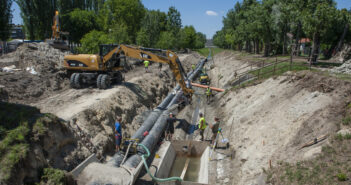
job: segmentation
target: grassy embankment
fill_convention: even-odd
[[[204,48],[195,50],[196,51],[201,55],[205,57],[207,57],[209,54],[209,48]],[[225,50],[226,49],[218,48],[210,48],[212,51],[212,56],[213,56]]]
[[[1,119],[0,128],[0,184],[8,184],[12,178],[15,178],[16,169],[21,168],[21,164],[25,161],[29,151],[30,151],[30,145],[31,141],[36,140],[47,131],[46,124],[49,124],[50,120],[59,119],[52,114],[41,114],[37,108],[23,105],[0,102],[0,121]],[[60,182],[62,180],[62,171],[50,168],[45,168],[43,175],[43,180],[54,178],[50,181]]]

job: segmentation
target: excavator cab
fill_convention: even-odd
[[[123,52],[119,53],[114,53],[111,58],[110,58],[108,62],[106,62],[106,68],[109,69],[117,68],[119,67],[124,68],[126,64],[126,57],[125,57]],[[113,44],[102,44],[100,45],[99,46],[99,56],[103,58],[105,56],[109,53],[114,49],[117,47],[119,47],[119,45]]]

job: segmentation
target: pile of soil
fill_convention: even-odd
[[[65,77],[65,72],[61,66],[64,56],[69,52],[63,52],[50,46],[46,43],[32,43],[21,45],[15,52],[5,55],[0,58],[0,66],[4,67],[10,65],[15,65],[17,70],[10,72],[0,72],[0,100],[5,101],[19,103],[31,103],[37,101],[38,99],[52,95],[54,91],[60,91],[69,87],[69,81]]]
[[[351,74],[351,60],[346,61],[345,63],[338,67],[333,68],[331,71],[331,72],[336,73],[338,73]]]
[[[331,58],[331,61],[342,62],[343,62],[347,61],[351,59],[351,45],[347,44],[344,44],[344,45],[341,51],[336,54],[336,55]]]
[[[210,66],[211,70],[209,71],[209,75],[211,80],[211,84],[214,86],[221,88],[226,88],[230,87],[233,79],[235,79],[235,76],[239,76],[240,74],[245,72],[251,69],[252,68],[246,67],[245,69],[245,66],[249,66],[250,63],[246,61],[240,60],[238,60],[237,55],[231,51],[223,51],[213,57],[213,63],[208,63],[212,66]]]

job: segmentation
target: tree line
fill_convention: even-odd
[[[150,10],[146,9],[140,0],[73,0],[14,0],[19,5],[23,22],[23,27],[27,38],[33,40],[38,39],[43,40],[51,37],[52,32],[51,28],[55,11],[57,9],[60,13],[60,18],[61,30],[65,32],[69,32],[69,38],[70,42],[80,45],[79,51],[83,53],[97,53],[99,44],[110,44],[114,43],[133,44],[141,45],[147,47],[155,47],[165,49],[200,48],[204,47],[206,40],[206,36],[202,33],[196,31],[193,26],[182,26],[181,16],[179,11],[174,7],[170,7],[168,12],[162,12],[158,10]],[[13,0],[0,0],[10,3]],[[2,5],[0,11],[2,14]],[[1,31],[4,27],[0,27]]]
[[[351,12],[345,9],[340,10],[336,8],[335,0],[243,0],[242,3],[237,2],[233,9],[229,10],[223,20],[223,28],[214,35],[213,40],[215,45],[224,48],[228,48],[250,52],[259,53],[263,50],[264,57],[273,54],[286,54],[292,51],[296,54],[299,53],[299,40],[302,38],[309,38],[313,41],[310,57],[311,62],[316,62],[320,52],[322,52],[326,58],[330,58],[334,53],[340,50],[343,43],[351,41],[350,27],[351,17]]]

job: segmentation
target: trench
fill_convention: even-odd
[[[102,164],[95,160],[93,156],[90,157],[75,169],[72,172],[78,181],[78,184],[84,184],[88,182],[115,182],[119,182],[116,184],[127,184],[124,182],[129,181],[129,184],[134,183],[142,168],[142,160],[141,156],[147,152],[138,146],[135,154],[124,156],[124,154],[120,152],[114,154],[113,157],[104,164]],[[155,153],[156,146],[166,126],[166,120],[168,117],[169,113],[177,107],[176,102],[183,94],[179,85],[177,85],[156,108],[152,110],[143,123],[131,137],[133,139],[137,139],[139,143],[143,144],[151,153]],[[208,59],[203,59],[198,62],[195,69],[187,74],[187,76],[190,81],[194,79],[202,69],[207,60]],[[115,177],[121,177],[118,179],[108,181],[101,176],[107,176],[108,172],[113,173]],[[196,177],[190,173],[187,173],[187,179],[194,179]],[[104,169],[104,174],[99,175],[99,168]],[[148,131],[149,135],[144,136],[145,131]],[[171,169],[168,169],[168,174],[170,174]],[[196,163],[197,159],[191,161]],[[178,160],[182,160],[181,156]],[[123,165],[121,161],[125,161]]]

